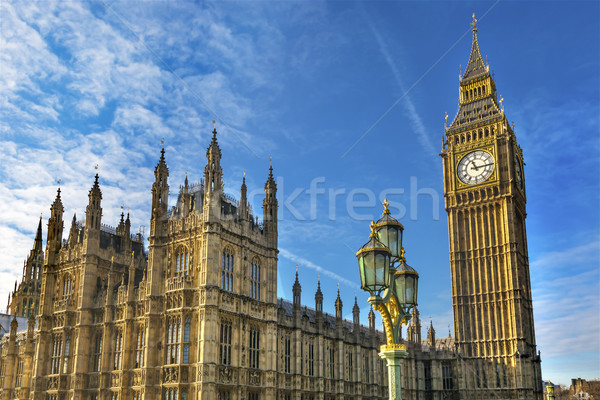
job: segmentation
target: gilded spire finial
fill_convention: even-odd
[[[476,18],[475,17],[475,13],[473,13],[472,17],[473,19],[471,24],[473,28],[472,29],[474,33],[477,32],[477,22],[478,22]]]
[[[445,121],[447,124],[448,117],[449,117],[446,111],[445,113],[445,117],[444,115]]]
[[[386,197],[383,202],[384,209],[383,214],[385,215],[389,215],[390,213],[388,206],[389,208],[389,203]]]
[[[403,247],[402,246],[400,253],[400,261],[405,262],[406,262],[405,255],[406,252],[405,251]]]

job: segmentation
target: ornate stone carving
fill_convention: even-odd
[[[178,367],[164,367],[163,370],[163,383],[177,383],[179,379],[179,371]]]
[[[58,377],[56,376],[52,376],[54,377],[49,377],[47,381],[47,389],[50,390],[54,390],[58,389]]]
[[[259,371],[249,371],[248,376],[248,383],[251,385],[259,386],[261,381],[261,375]]]
[[[219,382],[224,383],[231,383],[232,381],[233,376],[233,372],[231,368],[227,367],[221,367],[219,370]]]

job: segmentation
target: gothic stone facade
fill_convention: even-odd
[[[41,278],[37,331],[31,316],[27,332],[18,332],[16,319],[2,341],[1,398],[47,400],[72,399],[184,399],[254,400],[261,399],[382,399],[387,397],[387,370],[377,352],[385,337],[375,327],[375,317],[371,310],[369,328],[359,325],[360,311],[355,299],[352,322],[342,319],[342,301],[338,295],[335,316],[323,313],[323,295],[318,284],[314,309],[301,305],[301,288],[297,278],[293,286],[293,302],[277,298],[277,190],[271,167],[264,189],[263,223],[257,223],[246,197],[246,183],[242,183],[239,202],[223,193],[221,153],[214,130],[202,182],[190,186],[186,178],[174,207],[168,209],[168,171],[163,148],[152,188],[152,207],[148,253],[143,248],[141,235],[131,235],[129,215],[123,215],[116,229],[102,224],[102,195],[97,174],[90,193],[84,222],[78,222],[74,215],[67,239],[63,240],[63,211],[60,189],[52,206]],[[413,356],[405,365],[404,379],[407,398],[442,398],[442,388],[452,389],[451,344],[436,351],[435,338],[424,349],[419,339],[410,345]],[[21,304],[22,290],[13,291],[12,304]],[[39,253],[38,237],[33,248]],[[23,281],[31,274],[26,269]]]

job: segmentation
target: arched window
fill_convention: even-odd
[[[94,364],[93,368],[93,372],[100,372],[101,363],[102,351],[102,331],[98,330],[96,333],[94,348],[93,362]]]
[[[118,329],[116,333],[115,340],[114,351],[113,370],[120,370],[122,365],[123,338],[123,333],[122,329]]]
[[[53,336],[52,350],[51,361],[51,369],[50,374],[56,374],[60,373],[60,364],[62,352],[62,346],[63,342],[61,336],[57,334]]]
[[[73,280],[70,275],[67,274],[63,279],[63,299],[65,299],[70,298],[72,293],[73,287]]]
[[[250,330],[249,341],[249,367],[251,368],[258,369],[260,364],[260,331],[258,326],[251,326]]]
[[[185,248],[181,247],[177,252],[175,256],[175,267],[174,276],[178,277],[179,276],[187,276],[189,272],[189,254]]]
[[[144,339],[145,329],[144,325],[140,325],[137,327],[136,338],[135,361],[135,368],[140,368],[144,366],[144,346],[145,344]]]
[[[234,258],[233,253],[231,249],[228,248],[223,251],[222,258],[222,266],[221,285],[221,289],[227,291],[233,291],[233,274]]]
[[[189,317],[186,317],[184,322],[183,341],[183,351],[182,362],[185,364],[189,363],[190,340],[191,321],[191,317],[187,316]]]
[[[260,272],[260,262],[258,259],[254,259],[251,264],[250,277],[250,297],[256,300],[260,300],[260,281],[261,277]]]
[[[65,340],[64,350],[63,359],[63,374],[69,373],[68,372],[69,361],[70,355],[70,346],[71,338],[70,334],[67,334]]]
[[[180,359],[179,354],[181,334],[181,321],[179,316],[175,316],[170,318],[168,322],[167,329],[166,364],[178,364]]]
[[[220,328],[219,353],[219,363],[225,365],[231,365],[231,355],[232,325],[230,321],[226,320],[222,320]]]

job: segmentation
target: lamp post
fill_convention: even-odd
[[[401,400],[401,362],[408,354],[405,346],[400,343],[401,331],[401,326],[408,323],[411,309],[417,305],[418,273],[406,263],[405,254],[402,242],[404,228],[401,223],[392,217],[388,208],[389,204],[387,199],[383,202],[384,210],[381,220],[371,223],[371,233],[368,242],[360,248],[356,254],[358,261],[361,284],[361,288],[370,294],[368,301],[382,316],[386,337],[386,344],[381,346],[379,356],[387,361],[389,382],[389,400]]]

